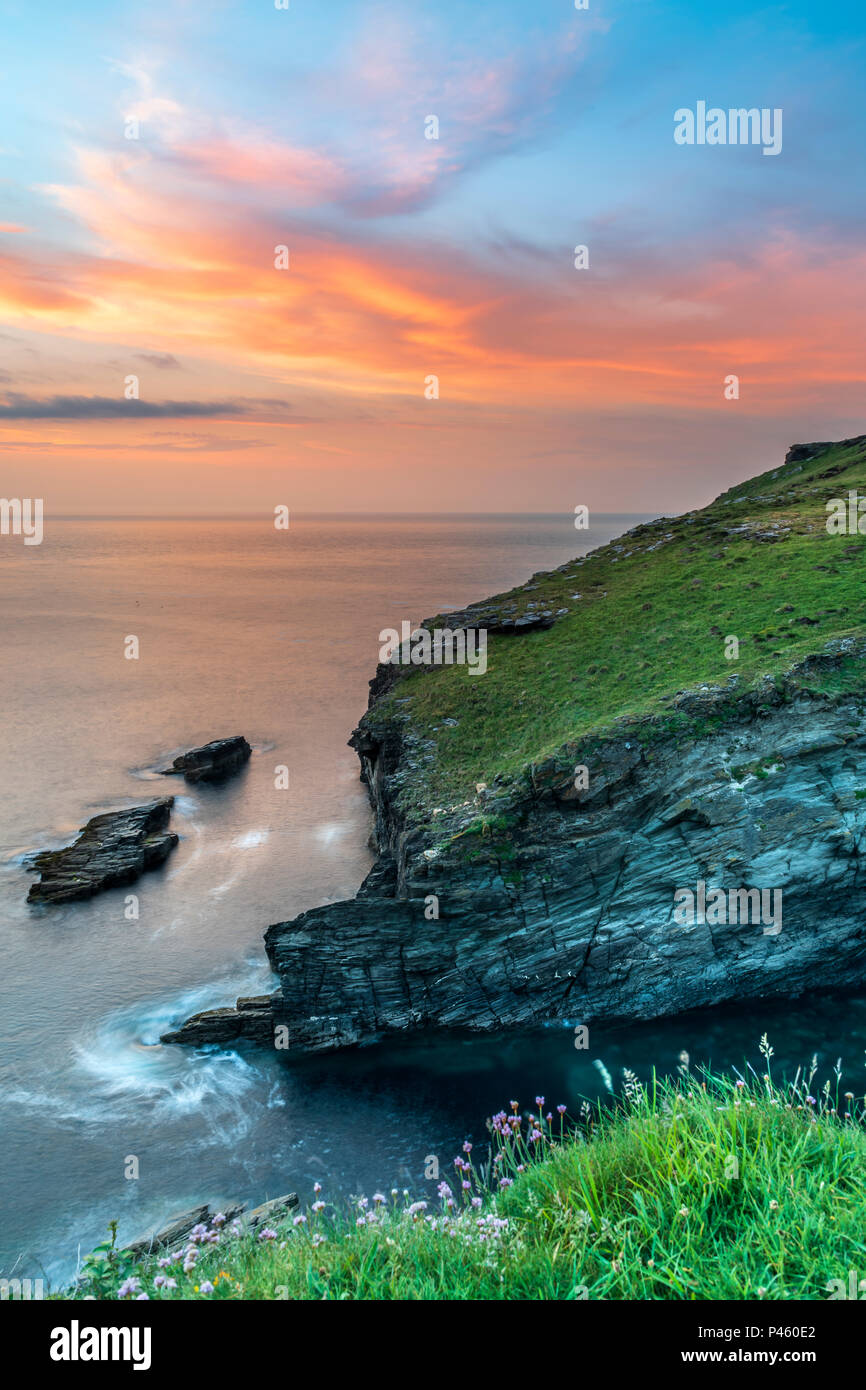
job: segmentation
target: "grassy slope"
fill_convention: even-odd
[[[855,489],[866,494],[866,442],[831,446],[811,460],[786,464],[734,488],[700,511],[646,525],[556,572],[534,577],[535,591],[515,590],[495,602],[517,601],[520,613],[530,601],[571,611],[550,630],[489,639],[488,673],[472,678],[464,666],[412,672],[400,681],[376,712],[376,718],[406,717],[434,750],[426,785],[428,804],[452,804],[471,794],[477,781],[510,780],[564,745],[604,732],[617,718],[642,718],[664,709],[662,697],[705,682],[723,684],[736,672],[743,687],[766,674],[781,672],[836,637],[862,633],[866,625],[866,541],[860,536],[830,536],[826,529],[826,501]],[[740,639],[739,660],[726,660],[724,639],[731,633]],[[779,539],[773,542],[755,537],[774,528]]]
[[[460,1208],[460,1183],[446,1173],[458,1199],[452,1217],[434,1198],[426,1210],[411,1211],[408,1193],[346,1211],[309,1211],[298,1226],[288,1219],[266,1240],[223,1232],[217,1245],[200,1247],[194,1268],[184,1273],[182,1253],[164,1270],[152,1260],[132,1265],[119,1258],[75,1294],[115,1298],[121,1279],[132,1273],[141,1283],[131,1293],[162,1299],[663,1299],[827,1299],[829,1283],[866,1266],[866,1141],[860,1104],[836,1082],[810,1096],[811,1075],[783,1089],[755,1075],[749,1085],[717,1078],[696,1078],[684,1068],[680,1081],[646,1089],[627,1076],[623,1103],[612,1113],[587,1112],[577,1130],[561,1133],[559,1117],[541,1123],[542,1139],[527,1145],[533,1122],[522,1123],[523,1140],[497,1139],[503,1159],[496,1172],[513,1174],[514,1185],[489,1193],[480,1166],[471,1168],[466,1203],[480,1193],[482,1206]],[[153,1285],[158,1275],[176,1280],[176,1288]]]

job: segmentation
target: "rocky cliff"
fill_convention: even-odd
[[[354,900],[326,905],[269,928],[264,939],[281,989],[252,1008],[199,1017],[165,1040],[271,1039],[279,1027],[291,1052],[364,1044],[391,1032],[422,1028],[486,1030],[555,1021],[563,1025],[651,1017],[736,999],[795,995],[812,988],[859,984],[866,966],[866,921],[859,900],[866,807],[866,621],[863,538],[828,534],[826,499],[866,481],[866,437],[836,445],[796,446],[782,467],[725,495],[703,511],[641,527],[605,549],[442,623],[483,621],[494,632],[487,675],[381,666],[371,686],[371,704],[353,738],[375,815],[378,861]],[[779,893],[780,919],[773,927],[733,907],[742,891],[755,889]],[[702,885],[731,908],[677,918],[676,894]],[[513,628],[510,619],[541,614],[544,622]]]

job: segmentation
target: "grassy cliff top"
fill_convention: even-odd
[[[769,1068],[773,1050],[762,1040],[765,1074],[744,1080],[690,1072],[684,1055],[677,1080],[624,1078],[621,1096],[608,1109],[584,1104],[579,1122],[520,1112],[516,1101],[489,1123],[494,1162],[489,1178],[483,1139],[456,1178],[450,1164],[436,1196],[430,1180],[421,1201],[388,1189],[351,1207],[322,1202],[259,1233],[214,1225],[215,1243],[180,1242],[163,1267],[156,1255],[135,1257],[107,1242],[84,1260],[81,1284],[54,1296],[67,1299],[276,1300],[815,1300],[856,1298],[866,1208],[866,1147],[862,1103],[842,1091],[841,1072],[815,1085],[815,1065],[784,1086],[772,1083]]]
[[[502,608],[513,618],[530,608],[568,610],[548,630],[489,636],[487,673],[471,676],[465,666],[409,669],[366,717],[372,726],[396,719],[405,724],[426,748],[423,801],[429,806],[453,805],[474,794],[477,782],[510,782],[562,748],[603,734],[622,719],[643,720],[665,710],[672,694],[703,684],[724,685],[735,675],[740,691],[768,676],[782,673],[835,638],[861,636],[866,628],[866,536],[828,533],[826,503],[855,489],[866,496],[866,436],[837,443],[795,446],[783,465],[728,490],[704,509],[641,525],[604,547],[478,606],[479,616]],[[835,685],[860,682],[862,663],[851,662],[851,670],[834,675]],[[739,657],[726,658],[726,638],[739,638]],[[434,617],[425,626],[443,625]]]

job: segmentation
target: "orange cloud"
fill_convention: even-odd
[[[168,159],[146,151],[80,153],[78,183],[50,188],[49,193],[99,244],[102,253],[23,251],[0,257],[0,309],[9,322],[49,333],[74,333],[82,356],[113,343],[218,362],[223,374],[239,363],[293,389],[300,387],[332,400],[417,401],[427,375],[439,376],[442,399],[480,408],[573,410],[578,404],[607,409],[660,405],[720,409],[724,375],[740,374],[749,411],[774,413],[822,384],[863,382],[866,252],[847,244],[820,250],[794,234],[780,235],[740,261],[690,256],[651,261],[620,250],[603,270],[575,271],[566,250],[557,264],[512,253],[507,258],[403,241],[379,244],[313,227],[295,217],[280,221],[218,197],[209,182],[221,171],[263,193],[271,188],[277,170],[311,202],[341,186],[342,171],[330,160],[272,143],[253,149],[221,141],[179,147]],[[274,269],[275,246],[289,245],[291,270]],[[495,76],[481,76],[479,85],[498,101]]]

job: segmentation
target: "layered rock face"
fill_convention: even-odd
[[[173,761],[172,767],[164,770],[163,775],[183,775],[189,783],[222,781],[237,772],[251,756],[251,748],[244,736],[233,736],[213,741],[176,757]]]
[[[361,1043],[391,1032],[427,1026],[484,1030],[557,1020],[570,1023],[655,1017],[728,1000],[795,995],[808,988],[860,983],[866,967],[866,917],[862,905],[861,852],[866,821],[866,734],[859,699],[820,697],[793,680],[738,699],[734,687],[682,694],[673,705],[698,719],[723,719],[721,731],[681,741],[612,737],[588,758],[589,789],[580,791],[558,766],[534,767],[532,792],[523,802],[491,803],[489,810],[514,825],[507,838],[481,837],[477,854],[461,853],[462,836],[447,849],[395,817],[392,783],[407,752],[392,741],[379,746],[364,727],[356,736],[376,813],[382,856],[354,901],[333,903],[269,928],[265,943],[282,987],[273,1016],[288,1025],[291,1049],[318,1050]],[[674,916],[675,892],[701,883],[710,888],[782,890],[781,931],[766,931],[760,920],[679,925]]]
[[[41,874],[41,880],[30,887],[27,901],[55,903],[88,898],[105,889],[133,882],[145,871],[163,863],[178,842],[178,835],[167,829],[174,797],[165,797],[141,806],[99,815],[88,821],[72,845],[56,851],[46,851],[33,856],[29,864]]]

